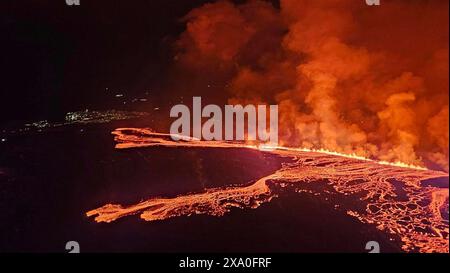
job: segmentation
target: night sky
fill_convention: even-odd
[[[78,110],[91,107],[98,109],[109,107],[110,94],[105,91],[138,95],[151,90],[154,96],[161,96],[164,91],[163,87],[168,68],[172,60],[173,42],[185,27],[180,19],[193,8],[208,2],[204,0],[183,1],[175,0],[135,0],[131,1],[117,0],[81,0],[81,6],[67,6],[64,0],[41,1],[37,0],[3,1],[0,13],[1,49],[3,53],[0,62],[2,78],[0,97],[0,122],[21,121],[47,119],[52,120],[61,118],[65,112]]]

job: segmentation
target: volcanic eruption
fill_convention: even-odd
[[[328,150],[388,161],[399,161],[416,165],[424,165],[448,171],[448,1],[386,1],[379,6],[366,6],[365,1],[313,0],[281,0],[278,8],[265,1],[252,0],[239,5],[226,1],[219,1],[196,8],[183,18],[186,28],[175,44],[174,70],[170,85],[174,95],[183,94],[186,98],[189,94],[202,95],[205,99],[223,97],[233,104],[278,104],[280,113],[280,140],[283,146],[289,146]]]
[[[114,131],[117,149],[132,149],[164,146],[184,149],[207,148],[222,149],[231,148],[256,150],[290,160],[273,173],[243,186],[208,188],[201,192],[180,195],[174,198],[152,197],[133,205],[109,204],[87,212],[88,217],[94,216],[97,222],[112,222],[124,216],[139,214],[146,221],[164,220],[177,216],[201,214],[223,216],[233,208],[256,208],[287,192],[305,192],[319,196],[338,195],[353,199],[352,205],[334,204],[350,216],[399,238],[403,251],[434,252],[449,252],[448,209],[449,205],[448,180],[448,1],[385,1],[378,7],[368,6],[362,1],[281,0],[279,8],[266,1],[253,0],[238,5],[226,0],[208,4],[193,10],[183,18],[186,28],[174,45],[175,52],[171,88],[173,94],[198,95],[223,98],[230,104],[276,104],[279,108],[279,146],[275,147],[231,141],[203,141],[196,139],[171,140],[170,135],[140,128],[119,128]],[[325,192],[314,186],[323,182],[331,189]],[[444,179],[446,187],[426,182]]]

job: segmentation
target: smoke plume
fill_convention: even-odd
[[[449,115],[448,86],[448,1],[382,1],[381,6],[367,6],[363,0],[346,1],[338,0],[280,0],[280,7],[274,7],[270,2],[255,0],[239,4],[223,1],[207,4],[193,10],[185,16],[186,29],[176,43],[176,65],[187,71],[193,71],[197,78],[226,78],[223,88],[231,103],[275,103],[279,105],[280,127],[280,140],[284,145],[320,148],[385,160],[417,164],[426,164],[431,167],[448,170]]]

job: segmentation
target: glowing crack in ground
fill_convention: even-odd
[[[156,133],[148,129],[128,128],[121,128],[114,131],[117,149],[160,146],[171,147],[234,148],[256,149],[282,157],[291,158],[292,162],[282,164],[281,168],[274,173],[260,179],[249,186],[206,189],[204,192],[184,195],[173,198],[152,198],[134,205],[125,207],[119,204],[108,204],[86,213],[88,217],[94,216],[96,222],[111,222],[125,216],[137,214],[146,221],[162,220],[183,215],[206,214],[216,216],[222,216],[234,207],[243,208],[255,208],[277,196],[280,188],[294,189],[296,191],[303,191],[301,186],[319,181],[326,181],[339,194],[357,198],[364,209],[345,208],[348,215],[355,217],[364,223],[373,224],[380,230],[399,236],[403,244],[401,248],[405,251],[436,252],[449,252],[449,236],[448,209],[449,195],[448,188],[426,187],[421,185],[421,181],[436,178],[448,178],[448,174],[419,167],[393,163],[379,162],[354,156],[340,155],[332,152],[276,147],[272,149],[239,143],[215,141],[200,141],[189,137],[175,143],[168,134]],[[402,194],[400,199],[397,187],[400,182]],[[315,193],[313,188],[310,192]]]

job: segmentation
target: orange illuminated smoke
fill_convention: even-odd
[[[283,164],[280,169],[248,186],[207,189],[201,193],[183,195],[173,198],[152,198],[127,207],[117,204],[108,204],[85,213],[90,217],[94,216],[97,222],[111,222],[125,216],[139,214],[141,218],[147,221],[163,220],[173,217],[185,215],[206,214],[216,216],[222,216],[234,207],[245,208],[255,208],[277,196],[277,192],[282,188],[311,193],[317,195],[323,194],[312,190],[302,190],[302,185],[324,180],[339,194],[354,196],[366,209],[344,208],[348,215],[355,217],[364,223],[376,225],[378,229],[400,237],[403,243],[402,248],[406,251],[435,252],[449,252],[448,234],[449,230],[448,222],[440,213],[448,203],[449,193],[447,189],[421,186],[421,181],[433,178],[448,177],[447,173],[429,170],[421,167],[393,163],[379,162],[351,155],[344,155],[328,151],[315,151],[272,146],[269,151],[262,147],[238,143],[211,141],[200,141],[193,139],[186,139],[176,142],[172,140],[168,134],[155,133],[147,129],[125,128],[113,131],[118,149],[159,146],[173,147],[234,148],[256,149],[282,157],[292,158],[293,162]],[[406,197],[398,198],[392,181],[400,182]]]

